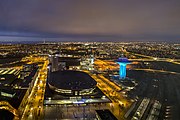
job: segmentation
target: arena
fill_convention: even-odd
[[[96,89],[96,84],[97,84],[95,80],[90,76],[87,73],[79,71],[66,70],[64,71],[60,71],[52,72],[49,74],[48,81],[49,88],[53,91],[59,94],[63,95],[76,96],[80,96],[89,95],[93,94],[95,89]]]

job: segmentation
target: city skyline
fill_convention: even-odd
[[[159,120],[164,119],[171,120],[175,120],[180,118],[179,114],[180,108],[178,107],[180,103],[180,91],[179,87],[180,83],[180,71],[179,67],[180,63],[180,44],[161,42],[103,42],[70,42],[52,43],[48,42],[39,44],[33,42],[30,44],[0,44],[0,102],[1,106],[0,113],[1,119],[28,120],[59,119],[94,119],[103,120],[107,117],[112,120],[135,120],[140,119],[144,120],[153,118]]]
[[[106,1],[108,0],[100,1],[81,1],[83,0],[71,1],[73,0],[67,1],[63,0],[61,1],[37,0],[39,1],[33,0],[27,2],[19,1],[10,2],[9,0],[2,0],[0,3],[0,41],[3,42],[10,41],[14,42],[21,41],[42,41],[45,39],[48,41],[92,41],[109,41],[113,42],[122,41],[155,41],[178,42],[180,37],[179,32],[180,34],[180,14],[179,16],[180,8],[179,9],[180,3],[178,0],[167,1],[169,0],[151,1],[144,1],[140,0],[136,1]]]

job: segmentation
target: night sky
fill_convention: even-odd
[[[180,0],[0,0],[0,41],[6,41],[10,40],[15,41],[21,40],[23,41],[27,40],[31,41],[44,40],[44,39],[48,40],[57,41],[59,40],[64,41],[163,41],[161,40],[170,41],[180,41]]]

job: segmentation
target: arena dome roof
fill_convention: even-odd
[[[48,80],[48,83],[52,86],[59,89],[73,90],[77,90],[77,91],[85,89],[87,89],[95,87],[96,83],[96,82],[91,76],[84,72],[78,71],[67,70],[63,71],[58,71],[50,73]]]

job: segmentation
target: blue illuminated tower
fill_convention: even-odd
[[[119,59],[115,61],[119,64],[120,68],[119,66],[119,75],[120,79],[125,79],[126,77],[126,65],[129,64],[130,64],[130,62],[127,58],[123,57],[119,57],[121,58],[117,58]]]

